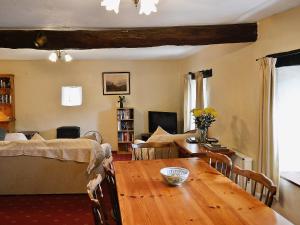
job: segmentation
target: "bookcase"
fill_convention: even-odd
[[[128,151],[131,149],[131,145],[134,141],[134,134],[135,136],[134,127],[134,109],[132,108],[118,108],[117,111],[117,120],[118,140],[118,151]]]
[[[14,90],[14,75],[10,74],[0,74],[0,127],[5,129],[8,133],[14,131],[15,115]]]

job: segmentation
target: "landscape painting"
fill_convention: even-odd
[[[130,94],[130,72],[103,72],[102,76],[103,82],[103,94],[106,95],[126,95]]]

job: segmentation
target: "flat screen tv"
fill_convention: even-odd
[[[161,112],[149,111],[148,114],[149,129],[149,133],[154,133],[158,126],[159,126],[169,133],[174,134],[178,133],[177,132],[177,113],[173,112]]]

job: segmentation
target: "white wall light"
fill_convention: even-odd
[[[119,10],[120,0],[102,0],[101,5],[102,6],[104,6],[105,7],[107,11],[111,11],[113,10],[117,15],[119,12]]]
[[[140,9],[139,14],[142,14],[149,15],[153,12],[157,12],[157,8],[156,6],[159,2],[159,0],[139,0],[141,1],[140,5]]]
[[[52,52],[49,56],[49,60],[52,62],[56,62],[58,60],[58,56],[57,56],[56,52]]]
[[[133,0],[134,3],[137,8],[139,4],[140,5],[140,9],[139,14],[142,14],[149,15],[152,13],[157,12],[157,6],[156,6],[159,2],[159,0]],[[120,1],[121,0],[102,0],[101,2],[101,6],[105,7],[107,11],[113,11],[117,14],[119,13]]]
[[[63,88],[62,86],[61,103],[64,106],[78,106],[82,105],[82,87],[78,86],[64,86]]]
[[[73,60],[72,56],[68,53],[62,50],[56,50],[56,51],[51,53],[48,58],[51,62],[57,62],[59,59],[59,61],[70,62]]]

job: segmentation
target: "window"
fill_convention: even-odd
[[[299,161],[300,155],[300,131],[300,71],[300,66],[288,66],[277,68],[276,96],[275,104],[276,104],[274,121],[276,125],[277,141],[279,153],[279,167],[281,172],[292,171],[300,171],[300,165]]]
[[[190,85],[191,91],[190,89],[191,103],[191,109],[197,108],[196,107],[196,80],[194,79],[192,79]],[[207,107],[207,101],[208,103],[207,94],[207,78],[204,78],[203,81],[203,92],[204,104],[204,108]],[[195,129],[196,128],[195,125],[193,116],[191,114],[190,121],[190,126],[191,130]]]

